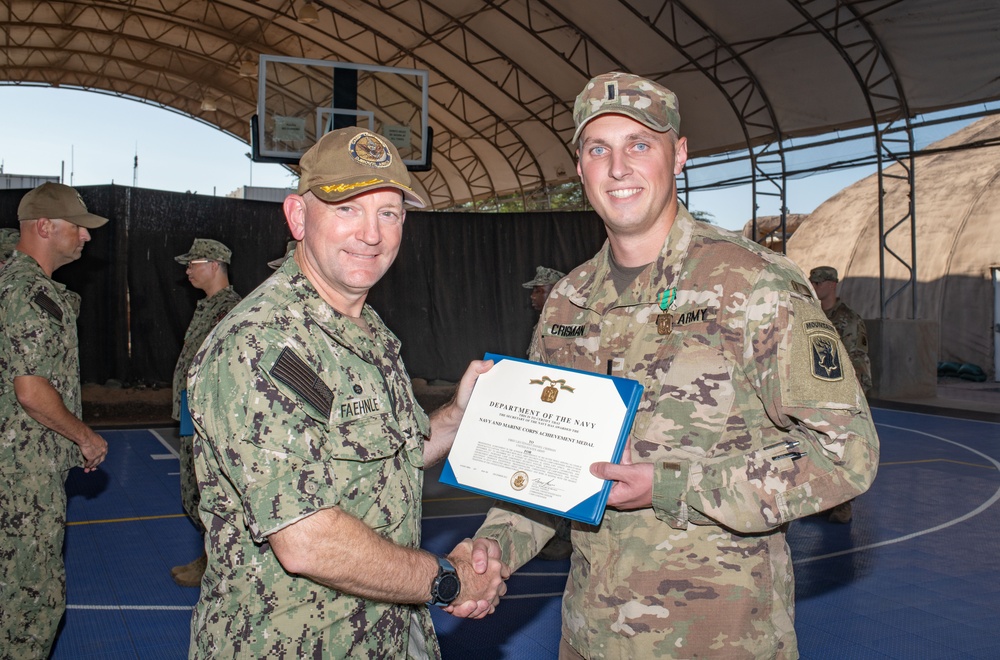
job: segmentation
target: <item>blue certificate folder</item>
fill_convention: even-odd
[[[493,370],[479,380],[439,480],[444,484],[593,525],[600,525],[613,482],[599,480],[589,473],[590,463],[601,461],[620,462],[644,388],[636,381],[487,353],[483,359],[495,361],[494,371],[506,360],[526,366],[507,366],[486,384]],[[561,414],[565,409],[577,412]],[[565,508],[558,505],[571,501]]]

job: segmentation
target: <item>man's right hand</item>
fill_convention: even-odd
[[[458,572],[462,587],[460,592],[453,604],[443,609],[456,617],[479,619],[493,613],[501,598],[506,592],[505,580],[511,575],[510,568],[502,561],[499,545],[492,539],[464,539],[448,557]]]

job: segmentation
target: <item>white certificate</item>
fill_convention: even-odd
[[[493,369],[479,377],[443,471],[440,482],[592,524],[600,523],[611,483],[593,476],[588,469],[593,462],[619,462],[643,388],[635,381],[574,370],[487,353],[486,358],[496,360]]]

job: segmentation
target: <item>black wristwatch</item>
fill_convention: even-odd
[[[430,599],[427,603],[428,605],[443,606],[450,605],[458,595],[461,589],[461,584],[456,571],[453,565],[445,559],[438,557],[439,568],[438,573],[431,586],[430,595]]]

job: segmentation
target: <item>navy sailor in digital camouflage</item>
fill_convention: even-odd
[[[65,568],[62,556],[66,517],[65,480],[74,465],[92,474],[106,458],[108,447],[104,439],[83,423],[77,321],[81,300],[79,295],[52,279],[53,271],[80,258],[92,230],[105,225],[108,219],[90,213],[76,189],[49,181],[23,195],[18,208],[19,240],[0,272],[0,510],[0,654],[0,658],[43,659],[49,655],[66,606]]]
[[[190,249],[186,253],[173,257],[176,262],[184,266],[187,277],[192,286],[204,292],[206,296],[199,300],[185,334],[181,350],[174,368],[172,387],[172,419],[181,421],[182,394],[186,389],[188,370],[200,346],[211,330],[242,299],[229,282],[229,268],[232,256],[231,250],[221,242],[211,239],[195,238]],[[179,438],[179,465],[182,507],[202,533],[203,531],[198,513],[199,495],[193,461],[192,436],[186,435]],[[177,585],[188,587],[199,587],[208,557],[202,553],[188,564],[175,566],[170,571]]]
[[[828,509],[865,491],[877,474],[878,440],[867,404],[835,328],[825,316],[800,269],[787,259],[732,233],[695,220],[677,198],[676,181],[688,157],[676,96],[658,82],[617,71],[592,78],[575,102],[577,169],[589,200],[604,222],[609,239],[597,255],[568,274],[552,290],[535,331],[532,360],[635,379],[645,388],[622,464],[594,463],[591,473],[613,482],[605,516],[597,528],[573,522],[571,568],[563,599],[560,658],[797,658],[792,561],[785,537],[789,522]],[[552,527],[495,506],[476,535],[473,559],[479,567],[498,557],[515,570],[531,559],[554,533]]]
[[[400,342],[365,302],[368,291],[391,266],[399,249],[405,217],[404,202],[424,207],[395,148],[381,136],[355,127],[326,133],[302,158],[298,192],[285,198],[284,212],[296,246],[291,256],[212,331],[193,363],[189,383],[196,469],[201,490],[200,515],[206,529],[207,566],[192,621],[190,657],[305,658],[440,658],[428,605],[438,605],[457,615],[478,618],[492,612],[506,588],[507,567],[495,559],[481,575],[471,567],[471,539],[444,558],[419,549],[423,469],[440,461],[450,448],[476,379],[492,363],[473,361],[462,378],[454,399],[428,418],[415,399],[407,372],[400,358]]]

